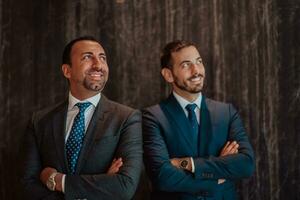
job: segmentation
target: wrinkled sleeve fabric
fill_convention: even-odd
[[[196,194],[202,191],[207,191],[212,192],[216,188],[217,182],[216,180],[204,180],[196,179],[193,174],[177,168],[171,164],[169,155],[166,144],[163,137],[162,133],[163,129],[158,119],[156,119],[160,116],[155,116],[155,114],[146,108],[143,112],[142,124],[144,147],[144,160],[146,168],[150,176],[152,182],[155,187],[162,191],[173,192],[181,192],[185,193]]]
[[[28,126],[24,135],[24,140],[21,153],[23,161],[21,182],[23,186],[23,198],[33,200],[39,199],[48,200],[54,200],[65,199],[62,193],[56,192],[52,192],[40,181],[39,177],[42,170],[42,163],[40,154],[38,146],[38,138],[36,137],[35,128],[37,120],[36,119],[36,115],[34,114]]]
[[[131,199],[135,192],[137,187],[142,167],[142,144],[141,121],[141,115],[140,111],[134,110],[128,114],[124,122],[120,128],[120,137],[118,142],[118,146],[116,150],[116,155],[122,157],[123,165],[118,173],[112,175],[108,175],[102,172],[97,174],[66,175],[65,180],[65,194],[58,192],[53,192],[47,189],[47,187],[38,179],[43,168],[47,165],[43,161],[49,152],[53,151],[53,149],[41,151],[42,142],[46,142],[39,130],[41,120],[34,117],[29,126],[26,132],[24,140],[24,156],[22,181],[24,190],[24,199],[29,199],[33,200],[38,199],[52,200],[69,199]],[[48,166],[52,168],[56,166]]]
[[[199,157],[194,159],[195,169],[195,177],[198,179],[223,179],[236,180],[249,177],[253,174],[255,166],[254,153],[250,143],[244,127],[240,117],[236,109],[230,104],[226,104],[226,109],[227,116],[220,116],[225,119],[227,118],[228,124],[228,130],[224,130],[228,132],[228,141],[236,141],[239,145],[238,154],[234,154],[222,157],[210,156],[207,158],[203,158]]]
[[[103,174],[93,174],[71,175],[67,175],[65,179],[65,195],[66,199],[86,198],[87,199],[131,199],[134,194],[139,181],[139,179],[142,167],[142,144],[141,121],[141,113],[138,111],[134,111],[128,118],[121,129],[120,138],[116,154],[123,159],[123,166],[121,167],[119,172],[113,175]]]

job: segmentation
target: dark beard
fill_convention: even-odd
[[[182,90],[186,91],[190,93],[198,93],[202,91],[203,86],[201,86],[201,84],[198,86],[196,86],[192,88],[190,87],[184,82],[181,84],[180,83],[178,80],[178,79],[173,73],[174,80],[174,84],[179,88]]]
[[[98,92],[102,91],[106,83],[105,79],[103,78],[104,79],[98,82],[93,82],[91,81],[86,78],[85,77],[83,84],[86,89],[93,91]]]
[[[83,86],[87,89],[95,92],[98,92],[102,91],[106,83],[107,79],[106,80],[107,73],[102,71],[103,70],[101,70],[103,74],[103,76],[101,80],[99,81],[95,81],[97,82],[89,80],[89,78],[85,77],[83,82]],[[91,70],[87,72],[87,74],[92,73],[96,70],[92,69]]]
[[[197,93],[201,92],[202,88],[201,86],[197,87],[191,88],[184,84],[185,85],[180,85],[179,83],[175,81],[176,82],[174,82],[176,86],[182,90],[186,91],[190,93]]]

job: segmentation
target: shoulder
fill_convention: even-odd
[[[153,106],[146,107],[141,110],[143,112],[141,113],[150,112],[154,112],[161,109],[159,104],[154,104],[156,105],[151,105]]]
[[[136,109],[133,108],[123,104],[107,99],[107,103],[110,107],[111,108],[116,111],[120,111],[128,113],[135,111]]]
[[[106,98],[105,99],[105,104],[101,104],[107,108],[104,109],[108,109],[110,113],[111,113],[115,116],[121,118],[127,118],[133,116],[138,117],[136,118],[141,118],[141,112],[138,110],[123,104],[110,100]]]
[[[221,108],[225,108],[231,105],[228,103],[215,100],[205,97],[204,100],[205,98],[205,102],[208,107],[211,106]]]
[[[67,111],[67,102],[66,100],[55,104],[39,110],[34,112],[32,116],[32,121],[39,121],[47,119],[53,117],[56,113],[64,111],[64,110]]]
[[[163,114],[160,104],[157,104],[144,108],[141,110],[143,118],[144,117],[148,116],[158,117]]]
[[[143,125],[145,125],[145,126],[150,124],[154,125],[155,124],[166,124],[168,120],[167,117],[164,112],[161,104],[156,104],[149,107],[142,109],[142,115]]]
[[[237,113],[237,111],[234,106],[230,103],[223,102],[210,99],[211,98],[205,98],[205,102],[208,110],[213,113],[218,113],[220,115],[232,115],[236,113]]]

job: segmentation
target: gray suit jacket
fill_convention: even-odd
[[[81,152],[79,158],[75,175],[70,175],[67,165],[65,150],[65,126],[68,102],[66,101],[54,107],[35,113],[25,134],[23,151],[24,155],[24,169],[22,177],[22,182],[24,186],[24,198],[32,199],[86,199],[90,200],[97,199],[131,199],[137,187],[142,166],[142,145],[141,122],[141,115],[139,111],[130,108],[111,101],[102,95],[100,102],[96,108],[87,130]],[[67,174],[65,181],[65,194],[50,191],[40,182],[39,177],[41,170],[47,166],[55,168],[60,172]],[[118,173],[114,175],[107,175],[106,172],[110,166],[113,159],[121,156],[123,160],[123,165]]]

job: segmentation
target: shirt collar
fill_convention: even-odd
[[[69,99],[68,110],[74,109],[72,108],[74,107],[76,103],[81,102],[81,103],[84,102],[88,102],[92,103],[92,104],[95,108],[99,102],[101,97],[101,93],[96,94],[96,95],[91,97],[87,99],[85,99],[81,101],[73,96],[70,91],[69,94]]]
[[[185,108],[188,104],[192,104],[195,103],[199,109],[201,108],[202,94],[201,92],[200,92],[198,97],[192,102],[190,102],[179,95],[174,91],[173,90],[173,94],[176,99],[179,103],[182,108],[185,109]]]

